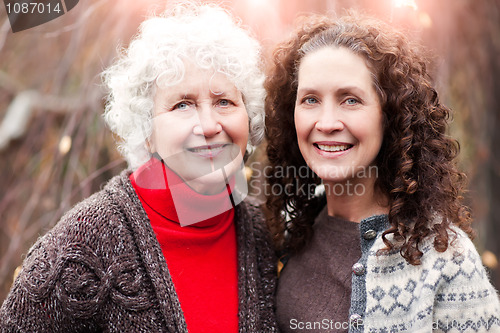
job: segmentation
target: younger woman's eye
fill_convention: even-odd
[[[304,98],[303,102],[307,104],[314,104],[318,102],[316,98],[312,97],[308,97]]]
[[[346,99],[345,103],[348,105],[355,105],[359,103],[359,101],[357,99],[353,98],[349,98],[347,99]]]

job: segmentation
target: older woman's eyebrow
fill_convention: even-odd
[[[217,97],[228,97],[234,96],[234,93],[229,92],[225,91],[211,91],[211,95]]]
[[[167,98],[167,100],[172,101],[185,100],[194,99],[198,96],[196,94],[190,93],[178,92],[180,93],[175,93],[171,95]]]
[[[230,89],[225,89],[221,91],[213,90],[211,90],[211,95],[214,97],[229,98],[234,99],[238,98],[242,98],[242,94],[238,89],[234,88]]]

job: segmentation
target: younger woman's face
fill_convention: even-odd
[[[207,194],[217,192],[223,188],[226,179],[232,175],[241,167],[249,135],[249,120],[241,93],[229,79],[224,74],[198,68],[190,64],[186,64],[186,70],[183,80],[177,85],[163,88],[158,86],[154,99],[154,106],[153,133],[151,139],[151,150],[158,153],[169,168],[175,172],[198,192]]]
[[[376,93],[370,71],[362,57],[345,48],[324,47],[307,55],[302,59],[298,71],[298,86],[294,117],[299,148],[308,166],[325,182],[344,182],[350,179],[364,177],[371,178],[376,175],[373,168],[383,140],[383,115],[378,97]]]

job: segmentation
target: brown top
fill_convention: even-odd
[[[347,221],[339,218],[328,216],[326,205],[316,219],[313,227],[314,233],[312,239],[300,253],[290,258],[280,276],[277,294],[277,319],[282,332],[323,332],[327,331],[348,332],[349,311],[351,303],[351,289],[352,267],[361,257],[359,223]]]

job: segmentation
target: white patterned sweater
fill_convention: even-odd
[[[381,237],[382,233],[388,226],[387,215],[379,215],[363,220],[360,224],[362,257],[353,267],[352,289],[350,315],[350,332],[388,333],[393,332],[500,332],[500,302],[497,292],[491,284],[474,245],[464,232],[456,227],[452,228],[457,237],[445,252],[441,253],[434,250],[432,238],[421,245],[420,249],[423,253],[422,264],[416,266],[408,264],[399,252],[377,256],[377,250],[385,247]],[[455,236],[452,231],[450,239]]]

